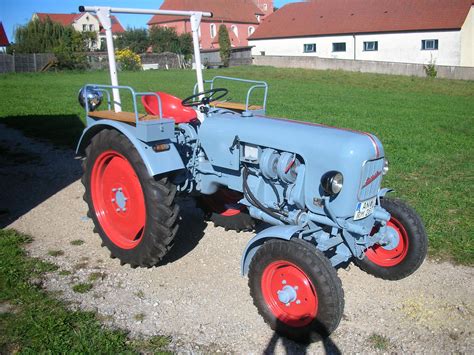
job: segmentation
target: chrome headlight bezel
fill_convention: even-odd
[[[339,194],[342,190],[344,181],[343,175],[341,172],[337,171],[330,171],[326,173],[325,173],[321,179],[321,184],[324,191],[327,195],[332,196]]]
[[[87,102],[87,106],[89,110],[89,111],[93,111],[98,108],[101,104],[103,99],[103,95],[102,92],[93,88],[87,88],[87,89],[84,87],[79,90],[78,97],[79,104],[85,109],[86,107],[86,100]]]
[[[389,169],[389,162],[387,158],[384,158],[384,165],[382,171],[382,175],[384,175],[384,176],[388,173]]]

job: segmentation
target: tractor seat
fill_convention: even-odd
[[[185,107],[181,104],[182,100],[179,98],[163,92],[156,92],[159,96],[161,100],[162,106],[162,111],[163,117],[167,117],[171,118],[175,120],[176,124],[185,123],[189,123],[193,120],[197,118],[196,112],[191,108]],[[155,116],[159,116],[159,111],[158,100],[156,96],[147,95],[149,96],[142,96],[141,100],[144,107],[147,113]]]

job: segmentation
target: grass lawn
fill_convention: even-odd
[[[40,289],[41,277],[46,272],[55,272],[59,270],[56,265],[26,256],[22,248],[24,244],[30,242],[30,238],[10,230],[0,230],[0,354],[31,353],[47,353],[56,354],[69,353],[106,354],[129,353],[155,353],[164,354],[169,353],[164,350],[169,342],[168,338],[158,336],[145,339],[129,339],[124,331],[105,329],[95,315],[91,312],[75,311],[68,310],[65,304],[56,300],[54,296]]]
[[[428,230],[431,255],[466,264],[474,264],[474,202],[471,187],[474,183],[474,82],[456,81],[354,73],[261,67],[241,67],[206,71],[205,78],[211,78],[215,75],[226,75],[269,81],[268,115],[310,121],[371,132],[377,135],[382,141],[391,164],[391,169],[384,184],[395,189],[396,195],[409,201],[421,214]],[[107,72],[85,73],[9,74],[0,76],[0,122],[22,129],[27,135],[49,139],[56,143],[73,147],[81,132],[84,114],[77,102],[77,92],[84,83],[109,83]],[[184,98],[192,93],[195,77],[193,72],[172,70],[120,74],[120,84],[132,86],[139,91],[164,91]],[[242,97],[242,91],[237,90],[230,95],[235,101]]]

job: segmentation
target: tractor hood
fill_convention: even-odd
[[[233,170],[239,169],[240,159],[240,151],[237,145],[249,144],[295,153],[301,157],[306,167],[305,178],[305,198],[306,204],[310,210],[317,210],[313,203],[314,198],[322,198],[323,192],[320,183],[321,178],[326,172],[334,170],[340,171],[344,176],[344,187],[338,197],[331,202],[339,211],[346,210],[344,214],[351,215],[358,200],[362,200],[372,197],[380,185],[381,179],[380,163],[368,170],[369,177],[365,177],[364,166],[366,162],[380,160],[384,155],[382,144],[376,137],[368,133],[326,126],[318,124],[261,116],[244,117],[240,115],[229,113],[215,113],[208,116],[201,126],[200,131],[201,143],[212,165]],[[370,185],[377,188],[370,189],[370,193],[363,193],[361,179],[373,178]],[[349,203],[350,207],[344,206]]]

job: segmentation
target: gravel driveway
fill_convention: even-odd
[[[184,200],[180,202],[183,211],[180,229],[175,246],[161,266],[149,269],[132,269],[128,266],[120,266],[118,259],[109,259],[109,252],[100,246],[100,239],[93,231],[92,221],[86,217],[86,204],[82,201],[83,188],[79,181],[80,169],[72,151],[56,149],[48,144],[28,140],[14,130],[0,127],[0,147],[11,147],[11,152],[0,157],[0,203],[2,225],[32,235],[35,241],[28,247],[30,254],[53,262],[60,266],[60,270],[47,276],[45,287],[53,291],[62,291],[62,297],[78,307],[97,311],[105,323],[130,330],[133,335],[172,335],[174,349],[203,352],[273,353],[297,352],[326,353],[409,352],[444,353],[451,352],[474,353],[474,269],[430,260],[426,261],[419,271],[407,279],[395,282],[378,280],[353,267],[338,272],[343,284],[346,302],[344,316],[339,327],[328,340],[305,347],[278,337],[265,324],[252,303],[247,285],[247,279],[240,276],[240,256],[252,233],[236,233],[204,223],[199,210],[195,209],[191,201]],[[92,282],[94,287],[83,295],[72,291],[72,286],[81,282]]]

